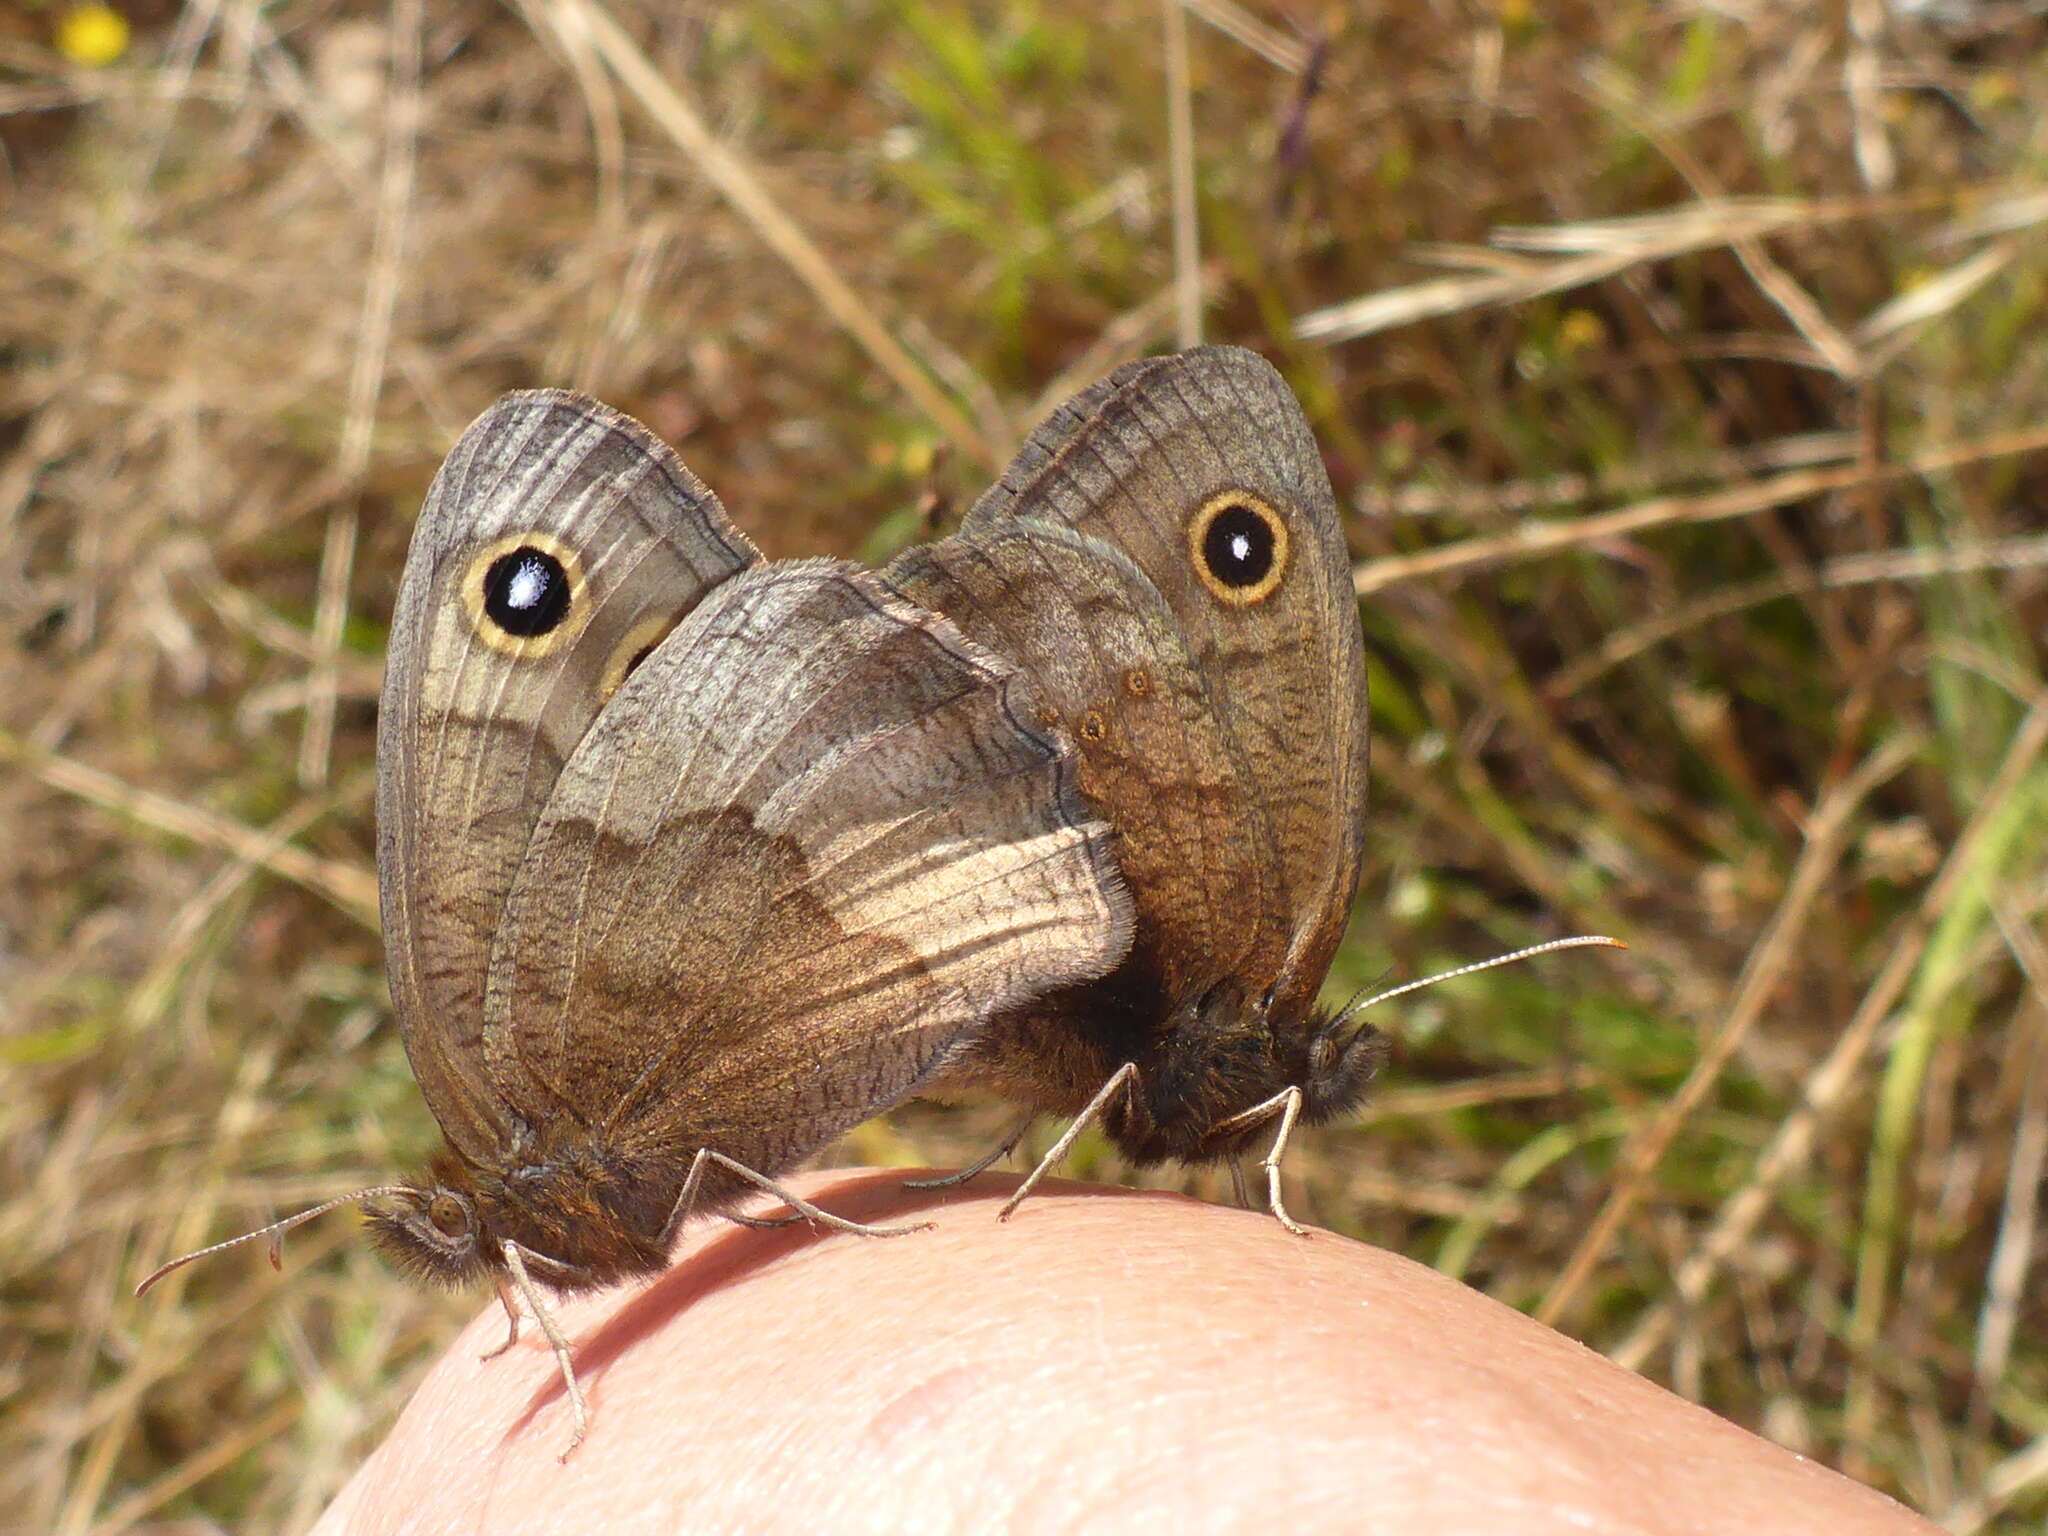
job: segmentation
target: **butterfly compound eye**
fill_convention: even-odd
[[[492,647],[521,657],[545,654],[581,627],[585,594],[583,570],[574,552],[560,541],[536,532],[499,539],[471,557],[463,582],[464,605],[475,633]]]
[[[462,1202],[445,1193],[437,1193],[428,1201],[427,1212],[428,1219],[438,1232],[449,1238],[458,1238],[468,1235],[470,1228],[468,1213]]]
[[[1189,552],[1198,575],[1211,594],[1232,607],[1256,604],[1277,589],[1286,572],[1289,555],[1289,536],[1286,522],[1272,506],[1247,492],[1232,490],[1215,495],[1203,504],[1189,524]]]

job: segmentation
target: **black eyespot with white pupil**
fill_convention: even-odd
[[[1251,588],[1263,580],[1274,564],[1275,544],[1272,523],[1241,502],[1220,508],[1210,519],[1203,538],[1202,557],[1210,575],[1230,588]]]
[[[482,582],[484,614],[504,633],[523,638],[545,635],[558,628],[568,615],[573,595],[569,575],[559,559],[547,552],[526,544],[496,558],[487,569]]]
[[[1265,499],[1243,488],[1230,488],[1214,494],[1194,511],[1187,525],[1188,557],[1198,578],[1212,596],[1232,608],[1248,608],[1261,603],[1280,589],[1288,570],[1291,540],[1287,519]]]

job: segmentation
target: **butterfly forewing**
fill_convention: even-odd
[[[651,433],[615,411],[567,391],[532,391],[504,397],[470,427],[445,462],[421,511],[394,613],[379,729],[379,865],[389,970],[404,1042],[423,1091],[454,1146],[475,1158],[491,1147],[494,1091],[483,1072],[481,1033],[489,945],[536,819],[562,765],[631,670],[707,592],[760,559],[712,494]]]

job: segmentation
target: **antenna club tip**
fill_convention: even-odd
[[[143,1278],[135,1287],[133,1293],[134,1297],[140,1298],[179,1265],[171,1264],[161,1266]]]

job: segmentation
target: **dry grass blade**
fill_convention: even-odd
[[[1801,225],[1816,217],[1812,207],[1787,200],[1720,200],[1641,218],[1593,222],[1544,230],[1502,230],[1494,241],[1503,248],[1570,252],[1553,261],[1531,261],[1509,271],[1425,281],[1309,312],[1296,320],[1295,335],[1301,340],[1335,344],[1427,319],[1494,305],[1515,303],[1603,281],[1635,267]]]
[[[1731,244],[1735,239],[1761,239],[1802,230],[1899,216],[1968,203],[1989,194],[1989,188],[1968,186],[1935,188],[1894,194],[1817,198],[1735,195],[1708,195],[1685,204],[1638,213],[1545,225],[1504,225],[1489,233],[1490,242],[1501,249],[1552,253],[1619,252],[1642,248],[1705,249]]]
[[[1445,488],[1431,485],[1361,486],[1351,500],[1360,517],[1450,517],[1496,521],[1508,515],[1549,507],[1568,507],[1668,490],[1684,482],[1724,480],[1766,472],[1841,462],[1857,457],[1861,442],[1854,433],[1817,433],[1775,439],[1743,447],[1617,466],[1604,474],[1565,473],[1531,480]]]
[[[1939,248],[1961,244],[1987,236],[2016,232],[2048,221],[2048,190],[2032,190],[1995,197],[1936,232],[1930,239],[1929,245]]]
[[[2040,1203],[2048,1175],[2048,1028],[2048,955],[2037,937],[1998,901],[1991,910],[2031,989],[2031,1003],[2020,1022],[2021,1088],[1997,1232],[1988,1269],[1973,1361],[1975,1392],[1970,1412],[1980,1434],[1989,1429],[1993,1398],[2008,1369],[2023,1302],[2026,1279],[2035,1258]]]
[[[1860,352],[1827,315],[1818,302],[1783,268],[1753,236],[1732,241],[1732,248],[1761,291],[1765,293],[1806,340],[1822,363],[1840,379],[1858,379],[1869,372],[1869,366]]]
[[[1899,550],[1841,557],[1815,570],[1779,573],[1704,596],[1610,635],[1592,651],[1553,674],[1542,686],[1546,698],[1563,699],[1583,689],[1606,673],[1655,646],[1701,626],[1760,605],[1814,590],[1837,590],[1884,581],[1911,582],[1982,571],[2011,571],[2048,566],[2048,534],[1981,545],[1929,550]]]
[[[1310,50],[1303,42],[1265,24],[1232,0],[1179,0],[1183,6],[1216,30],[1232,38],[1285,72],[1299,76],[1308,68]]]
[[[1642,1198],[1649,1181],[1677,1135],[1708,1094],[1782,985],[1818,899],[1835,872],[1848,842],[1852,819],[1872,793],[1914,760],[1926,744],[1920,737],[1894,737],[1883,744],[1821,802],[1807,824],[1805,844],[1776,911],[1744,965],[1724,1020],[1705,1045],[1683,1083],[1647,1124],[1633,1132],[1617,1156],[1613,1187],[1534,1315],[1553,1326],[1566,1315],[1624,1222]]]
[[[1360,1110],[1363,1119],[1372,1120],[1407,1115],[1431,1115],[1495,1104],[1554,1097],[1577,1088],[1591,1087],[1598,1076],[1587,1068],[1546,1068],[1522,1073],[1502,1074],[1466,1083],[1391,1089],[1374,1095]]]
[[[328,773],[338,692],[338,659],[347,613],[349,588],[353,577],[358,531],[357,513],[351,505],[333,508],[328,517],[319,570],[319,594],[312,635],[319,658],[307,678],[304,725],[298,764],[299,783],[310,790],[325,784]]]
[[[1856,339],[1866,347],[1947,313],[2009,266],[2018,253],[2013,243],[2001,241],[1906,290],[1867,316],[1857,327]]]
[[[1294,334],[1300,340],[1330,344],[1357,339],[1426,320],[1490,306],[1512,304],[1596,283],[1655,258],[1652,248],[1643,247],[1622,252],[1570,257],[1547,263],[1526,263],[1520,271],[1426,280],[1313,311],[1297,319]]]
[[[270,836],[222,816],[124,783],[113,775],[27,744],[11,734],[0,730],[0,761],[12,762],[51,787],[156,830],[214,848],[310,890],[374,930],[378,922],[378,886],[372,871],[287,846],[275,847]]]
[[[1498,249],[1556,255],[1558,260],[1505,265],[1488,256],[1482,275],[1430,280],[1383,291],[1307,312],[1296,320],[1294,334],[1301,340],[1334,344],[1433,318],[1496,305],[1516,303],[1600,282],[1635,268],[1706,250],[1744,245],[1756,250],[1755,242],[1771,235],[1866,218],[1929,203],[1928,195],[1808,203],[1797,199],[1717,197],[1650,214],[1541,227],[1502,227],[1489,237]],[[1800,312],[1809,321],[1820,314],[1809,302]]]
[[[1861,378],[1867,370],[1863,357],[1809,293],[1769,253],[1756,233],[1744,232],[1733,235],[1728,243],[1753,282],[1796,328],[1820,363],[1841,379]],[[1725,189],[1679,137],[1667,132],[1644,111],[1613,69],[1597,62],[1586,69],[1585,78],[1597,97],[1664,155],[1708,206],[1725,203]]]
[[[1934,924],[1974,870],[1977,850],[2048,744],[2048,697],[2034,703],[2011,737],[2004,760],[1923,897],[1913,921],[1898,936],[1883,965],[1827,1056],[1806,1080],[1799,1106],[1781,1123],[1744,1184],[1722,1205],[1709,1229],[1676,1271],[1672,1297],[1650,1307],[1610,1357],[1629,1369],[1641,1369],[1655,1351],[1668,1341],[1680,1310],[1696,1308],[1724,1267],[1753,1233],[1786,1177],[1810,1156],[1824,1119],[1838,1108],[1866,1062],[1881,1029],[1912,977]]]
[[[1202,338],[1202,298],[1191,81],[1187,29],[1182,0],[1161,0],[1164,28],[1176,310],[1176,345],[1183,350],[1201,345]]]
[[[812,293],[824,310],[863,348],[969,462],[988,469],[996,468],[994,449],[963,412],[936,387],[930,375],[876,318],[871,306],[858,295],[775,199],[741,155],[714,137],[694,107],[660,73],[612,17],[592,0],[546,0],[546,15],[559,30],[588,35],[598,54],[645,110]]]
[[[1876,191],[1890,190],[1896,178],[1896,163],[1883,122],[1880,51],[1889,18],[1884,0],[1848,0],[1847,13],[1849,39],[1843,66],[1844,82],[1854,121],[1853,142],[1856,162],[1864,183]]]
[[[1942,1513],[1938,1523],[1954,1536],[1974,1536],[1985,1529],[2002,1511],[2024,1495],[2048,1485],[2048,1434],[2044,1434],[2022,1449],[2000,1461],[1985,1478],[1983,1490]]]
[[[1354,569],[1353,584],[1359,596],[1369,596],[1392,585],[1541,556],[1659,528],[1749,516],[1822,494],[1938,474],[1969,464],[2048,450],[2048,426],[2035,426],[1997,434],[1917,454],[1910,459],[1866,469],[1859,465],[1789,473],[1699,496],[1658,498],[1629,507],[1570,520],[1526,523],[1506,534],[1463,541],[1413,556],[1392,556],[1366,562]]]
[[[388,365],[394,314],[401,286],[407,218],[413,194],[420,115],[421,0],[392,0],[383,160],[368,276],[363,292],[358,337],[336,475],[343,497],[352,498],[369,462],[371,440]],[[321,562],[312,640],[320,658],[311,672],[298,765],[300,784],[314,788],[326,783],[332,749],[337,691],[336,674],[356,553],[359,520],[350,500],[330,511]]]
[[[597,169],[599,219],[612,228],[622,228],[625,217],[623,176],[626,157],[624,130],[616,97],[580,11],[568,10],[546,18],[582,94],[589,114]],[[532,23],[536,16],[530,0],[520,0],[520,7]]]

